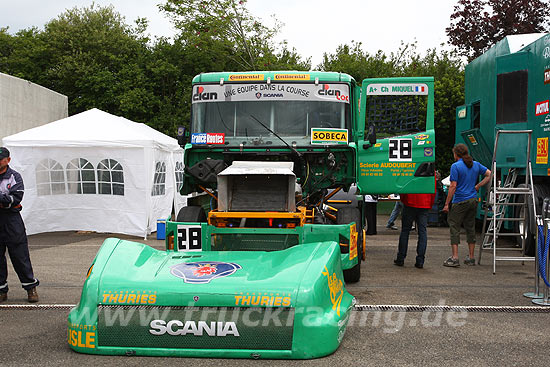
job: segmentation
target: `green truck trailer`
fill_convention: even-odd
[[[345,282],[358,282],[365,250],[363,194],[434,193],[434,78],[365,79],[360,87],[350,75],[335,72],[259,71],[249,72],[200,74],[193,79],[191,126],[178,132],[184,149],[185,176],[181,194],[196,193],[166,226],[166,250],[159,251],[142,244],[114,239],[107,239],[98,253],[88,274],[80,302],[69,314],[68,342],[73,349],[82,353],[251,358],[314,358],[333,353],[342,340],[355,300],[346,290]],[[334,201],[333,196],[340,191],[348,192],[353,185],[357,200]]]
[[[550,112],[549,108],[550,88],[550,34],[526,34],[509,36],[498,42],[485,53],[468,64],[465,69],[465,105],[456,108],[456,143],[466,143],[473,157],[488,167],[491,163],[495,138],[497,129],[510,130],[532,130],[532,140],[530,150],[536,210],[539,214],[545,197],[550,196],[550,166],[548,160],[548,141],[550,134]],[[503,180],[509,167],[526,167],[527,135],[506,135],[501,136],[496,157],[499,178]],[[531,210],[527,210],[527,228],[526,253],[533,255],[535,238],[535,220],[531,214]],[[525,181],[524,177],[527,172],[523,169],[516,182],[520,184]],[[507,222],[505,226],[511,230],[515,223]],[[480,204],[479,219],[484,214]],[[516,213],[510,216],[522,217]],[[518,245],[522,242],[518,237]]]

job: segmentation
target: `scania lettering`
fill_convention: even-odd
[[[167,333],[174,336],[185,335],[191,334],[195,336],[203,336],[206,332],[206,335],[211,336],[226,337],[224,336],[232,335],[238,337],[239,333],[234,322],[225,322],[185,321],[185,323],[179,320],[173,320],[166,322],[163,320],[153,320],[150,324],[151,329],[148,331],[154,335],[163,335]]]

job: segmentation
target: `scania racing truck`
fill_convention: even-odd
[[[363,194],[434,193],[434,83],[431,77],[366,79],[359,86],[350,75],[334,72],[258,71],[206,73],[193,78],[191,129],[180,129],[179,138],[184,148],[185,171],[181,194],[190,196],[186,204],[166,226],[166,250],[159,251],[142,244],[114,239],[106,240],[94,261],[84,286],[81,301],[69,314],[69,345],[82,353],[253,358],[316,358],[334,352],[342,341],[355,299],[346,289],[345,283],[358,282],[365,249]],[[336,200],[341,192],[349,193]]]

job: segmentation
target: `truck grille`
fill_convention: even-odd
[[[230,234],[225,233],[221,234],[217,233],[212,235],[211,248],[214,251],[275,251],[287,249],[298,244],[299,242],[299,235],[295,234],[252,233]]]
[[[114,347],[171,348],[194,349],[245,349],[288,350],[292,348],[294,308],[274,308],[270,307],[260,308],[236,307],[186,307],[107,305],[98,305],[98,345]],[[171,328],[169,333],[167,327]]]

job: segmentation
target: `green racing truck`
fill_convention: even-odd
[[[195,193],[173,219],[166,222],[166,250],[159,251],[141,243],[107,238],[96,256],[85,281],[80,302],[68,315],[68,342],[73,350],[92,354],[304,359],[320,357],[334,352],[342,340],[356,299],[345,289],[345,283],[359,282],[365,249],[363,194],[433,193],[435,188],[434,82],[432,77],[365,79],[359,86],[350,75],[334,72],[258,71],[205,73],[193,78],[191,126],[177,132],[184,150],[185,177],[180,192],[184,195]],[[334,200],[341,191],[358,200]]]

